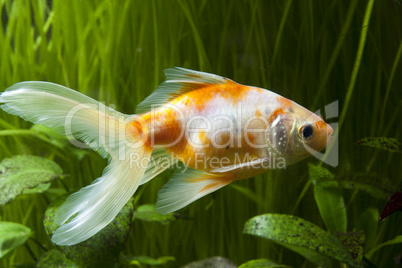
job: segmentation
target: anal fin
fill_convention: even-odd
[[[196,170],[194,169],[188,168],[182,173],[175,173],[168,183],[164,185],[163,189],[160,190],[158,194],[158,200],[156,206],[156,212],[163,214],[174,212],[184,207],[198,199],[223,187],[234,181],[228,174],[219,175]]]
[[[265,163],[265,165],[268,165],[270,160],[267,156],[266,158],[261,158],[247,162],[244,163],[227,166],[222,167],[210,170],[212,171],[210,172],[219,173],[230,172],[239,171],[239,170],[248,168],[249,169],[261,169]]]

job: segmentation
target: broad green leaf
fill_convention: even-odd
[[[396,244],[402,243],[402,235],[398,235],[400,236],[397,236],[393,239],[386,242],[378,245],[373,248],[367,252],[365,256],[369,259],[371,259],[372,256],[376,251],[385,246]]]
[[[397,140],[393,138],[383,137],[369,137],[360,140],[356,142],[356,144],[373,147],[385,150],[392,152],[402,152],[402,144]]]
[[[290,266],[282,265],[278,264],[268,259],[257,259],[255,260],[251,260],[247,262],[240,265],[239,268],[285,268]]]
[[[53,161],[37,156],[23,155],[19,155],[11,158],[4,159],[0,164],[0,206],[4,205],[12,201],[26,189],[33,188],[41,184],[46,183],[57,177],[61,176],[62,172],[61,168]]]
[[[321,267],[331,267],[331,258],[313,250],[303,247],[293,245],[288,243],[284,243],[275,241],[276,243],[285,247],[301,255],[308,260],[317,265]]]
[[[132,197],[111,223],[110,223],[98,233],[89,239],[73,246],[61,246],[57,248],[70,260],[80,267],[111,267],[115,264],[120,253],[123,250],[129,234],[131,226],[134,204]],[[54,217],[55,214],[64,201],[67,196],[64,196],[64,198],[60,198],[51,203],[45,213],[44,225],[48,234],[52,235],[58,226],[53,223]]]
[[[27,227],[23,225],[16,223],[10,222],[6,222],[2,221],[0,224],[0,258],[15,248],[25,243],[25,242],[31,234],[31,230]]]
[[[356,263],[360,263],[361,262],[363,258],[365,239],[365,233],[362,231],[356,231],[354,232],[343,233],[339,232],[335,232],[336,237],[341,241],[344,246],[350,253]]]
[[[347,216],[346,209],[344,201],[341,190],[337,181],[335,180],[333,175],[328,170],[321,166],[309,164],[309,170],[310,178],[314,186],[314,196],[321,216],[326,226],[329,231],[347,232]]]
[[[40,184],[37,186],[33,188],[29,189],[29,188],[24,190],[23,193],[24,194],[32,194],[43,193],[47,191],[50,188],[51,184],[49,183],[43,183],[45,184]]]
[[[330,260],[325,257],[330,257],[344,263],[354,265],[353,259],[347,250],[337,238],[329,233],[308,221],[302,219],[295,216],[276,214],[264,214],[250,219],[245,223],[244,233],[259,236],[271,240],[297,252],[316,264],[323,266],[330,266]]]
[[[174,213],[171,213],[164,215],[155,212],[155,205],[153,204],[144,204],[146,205],[142,205],[137,208],[137,212],[136,210],[133,215],[133,219],[138,219],[143,221],[154,222],[159,222],[165,224],[166,224],[172,221],[176,220]]]

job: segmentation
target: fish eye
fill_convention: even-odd
[[[314,127],[310,124],[306,124],[304,125],[299,129],[299,133],[304,140],[306,140],[312,137],[314,133]]]

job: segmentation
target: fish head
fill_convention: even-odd
[[[277,115],[275,119],[271,123],[267,129],[266,134],[268,149],[271,156],[284,158],[287,164],[291,164],[299,161],[326,148],[332,141],[333,130],[331,126],[326,123],[321,117],[292,101],[286,108],[282,108],[283,112]]]

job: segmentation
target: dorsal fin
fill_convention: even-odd
[[[222,84],[232,80],[217,75],[178,67],[163,70],[165,71],[166,81],[159,85],[156,90],[155,90],[136,107],[136,114],[142,114],[150,111],[152,106],[157,107],[161,106],[166,103],[183,94],[214,84]]]

